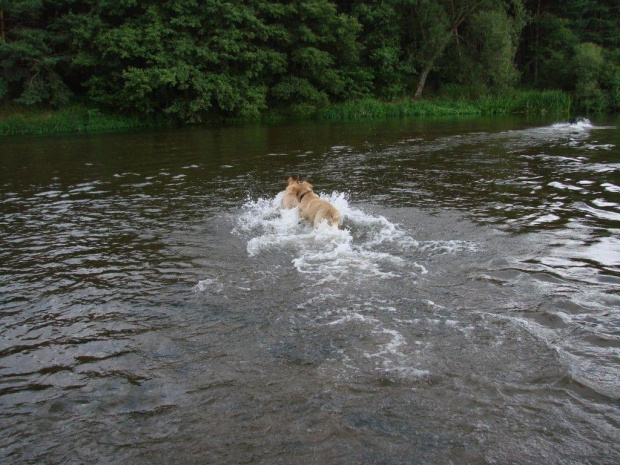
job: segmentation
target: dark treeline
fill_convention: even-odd
[[[0,102],[58,107],[78,101],[117,111],[142,115],[165,115],[182,122],[198,122],[215,116],[253,118],[268,110],[291,109],[301,113],[333,103],[372,97],[389,101],[430,96],[469,99],[491,95],[509,95],[512,89],[557,89],[571,92],[583,110],[616,110],[620,109],[620,2],[616,0],[268,0],[223,1],[219,0],[0,0]]]

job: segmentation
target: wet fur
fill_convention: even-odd
[[[291,176],[287,179],[288,187],[285,189],[283,198],[282,199],[282,207],[286,209],[291,209],[297,207],[299,203],[296,193],[298,188],[299,180],[299,175],[296,180],[293,180]]]
[[[318,227],[322,221],[326,220],[329,225],[335,227],[339,226],[342,218],[341,214],[332,204],[325,200],[320,198],[313,190],[312,185],[306,181],[300,183],[298,179],[293,185],[299,204],[299,213],[300,217],[310,222],[314,228]]]

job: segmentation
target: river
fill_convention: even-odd
[[[313,463],[317,464],[486,463],[620,463],[620,118],[596,116],[570,124],[556,117],[512,117],[424,119],[347,123],[293,123],[268,126],[174,129],[107,134],[0,138],[0,463]],[[311,228],[279,204],[287,176],[299,174],[344,214],[343,229]]]

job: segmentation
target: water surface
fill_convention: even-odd
[[[620,459],[620,120],[601,116],[570,125],[555,118],[512,118],[436,119],[339,124],[301,124],[32,138],[7,138],[0,140],[0,460],[4,463],[246,463],[618,463]],[[343,230],[313,229],[278,204],[286,177],[300,174],[345,214]]]

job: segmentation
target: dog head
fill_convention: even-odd
[[[293,180],[293,178],[289,176],[287,180],[288,187],[296,183],[299,184],[300,182],[300,177],[299,174],[295,180]]]
[[[306,194],[313,191],[313,187],[310,183],[306,181],[300,182],[298,180],[298,189],[296,189],[296,194],[298,199],[301,200],[302,197]]]
[[[289,176],[287,180],[287,185],[286,192],[291,193],[296,196],[300,186],[300,179],[299,174],[295,180],[291,177]]]

